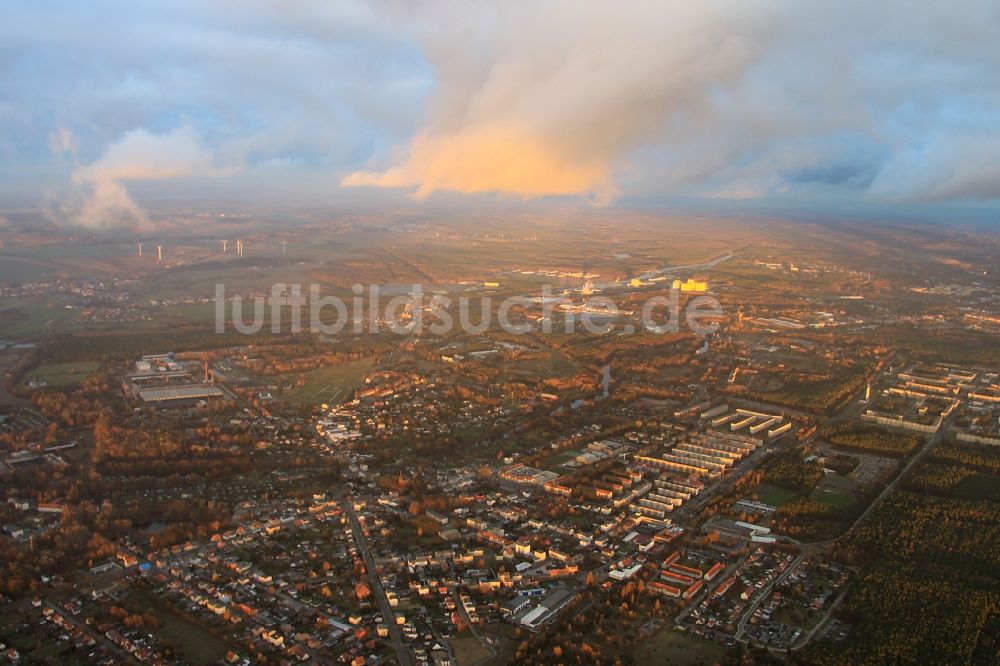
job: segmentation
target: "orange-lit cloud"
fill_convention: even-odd
[[[438,190],[466,193],[496,192],[528,197],[551,195],[590,194],[602,202],[614,193],[606,164],[599,161],[575,160],[547,143],[543,138],[510,128],[487,127],[441,136],[423,133],[412,142],[409,156],[403,164],[380,172],[364,171],[351,174],[342,180],[343,186],[369,186],[415,188],[415,196],[421,199]]]
[[[438,13],[449,16],[449,30],[404,14],[402,22],[416,26],[418,41],[436,73],[425,124],[394,161],[346,176],[341,185],[409,188],[419,198],[440,190],[467,193],[490,192],[529,198],[550,195],[584,195],[603,203],[615,195],[614,175],[635,148],[661,134],[674,118],[706,117],[714,95],[736,84],[762,51],[771,15],[766,6],[752,1],[752,7],[715,0],[694,3],[641,0],[625,3],[554,0],[544,3],[512,1],[492,4],[431,0]]]

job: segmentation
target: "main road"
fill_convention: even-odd
[[[953,413],[942,423],[940,429],[929,438],[918,452],[914,454],[891,482],[887,484],[884,488],[870,503],[851,525],[842,533],[834,538],[816,542],[794,542],[804,547],[820,548],[831,545],[846,536],[866,519],[869,515],[889,494],[918,462],[929,453],[947,432],[955,417]]]
[[[401,633],[395,621],[395,615],[392,611],[380,579],[377,573],[374,560],[366,537],[358,516],[350,500],[344,499],[341,503],[353,531],[355,542],[366,566],[371,584],[371,590],[377,605],[388,628],[389,636],[395,650],[400,666],[411,666],[410,654],[408,649],[403,642]]]

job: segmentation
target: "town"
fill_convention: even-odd
[[[865,590],[886,576],[864,558],[893,537],[871,533],[873,521],[914,521],[912,503],[972,502],[952,507],[951,539],[967,539],[964,511],[994,506],[1000,415],[999,359],[984,363],[977,353],[935,355],[906,344],[888,344],[884,332],[915,326],[931,335],[990,335],[961,313],[919,320],[887,315],[886,302],[902,297],[866,272],[826,262],[775,260],[768,252],[746,251],[632,278],[603,280],[598,272],[507,270],[467,284],[466,293],[525,293],[517,312],[524,321],[540,322],[545,299],[531,298],[543,279],[558,278],[555,334],[513,334],[495,323],[471,333],[389,332],[230,334],[185,348],[154,330],[75,359],[44,338],[13,338],[2,345],[8,401],[0,426],[5,609],[0,635],[5,657],[16,662],[473,664],[580,659],[645,663],[656,654],[720,663],[735,659],[807,661],[835,652],[868,649],[874,639]],[[707,295],[723,304],[716,333],[651,333],[640,328],[641,299],[672,292],[684,302]],[[606,331],[567,333],[563,317],[587,317],[586,299],[600,293],[621,303]],[[101,285],[120,302],[137,301],[135,279]],[[747,292],[747,277],[778,274],[783,280],[766,293]],[[59,284],[58,298],[87,300],[93,287]],[[76,330],[82,322],[73,316],[59,325]],[[817,281],[837,289],[812,291]]]

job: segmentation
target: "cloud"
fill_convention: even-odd
[[[472,193],[491,191],[515,194],[527,198],[551,195],[591,193],[602,201],[614,194],[607,164],[601,159],[575,160],[547,142],[544,137],[534,136],[520,128],[498,126],[474,128],[443,136],[423,134],[412,142],[409,156],[403,165],[380,172],[357,172],[344,177],[341,185],[416,188],[416,198],[423,198],[438,190]]]
[[[44,3],[14,3],[0,23],[0,65],[14,63],[0,78],[0,196],[38,197],[70,178],[71,217],[99,227],[144,218],[129,195],[130,183],[141,179],[167,181],[156,190],[212,198],[224,187],[228,196],[303,202],[355,199],[374,205],[408,194],[422,199],[440,191],[498,193],[515,199],[574,194],[602,203],[613,198],[782,198],[822,205],[979,199],[983,209],[1000,196],[990,147],[1000,130],[1000,7],[995,0],[914,3],[907,0],[811,2],[791,0],[631,0],[620,4],[599,0],[341,0],[209,0],[150,0],[138,8],[124,0]],[[134,131],[161,138],[184,126],[206,155],[170,160],[170,152],[189,150],[178,137],[169,152],[130,136]],[[124,159],[126,147],[160,155],[156,160]],[[210,179],[221,165],[241,167],[225,180]],[[330,186],[336,183],[373,188],[359,193]]]
[[[190,126],[221,164],[243,164],[240,177],[212,182],[185,181],[183,193],[209,197],[222,185],[235,197],[245,194],[281,199],[293,187],[307,201],[310,193],[302,184],[309,181],[324,198],[341,174],[360,165],[371,152],[386,149],[412,134],[420,118],[411,115],[432,83],[428,67],[406,34],[377,17],[372,6],[363,0],[289,3],[272,0],[153,0],[139,9],[125,0],[97,0],[85,7],[69,0],[55,0],[44,7],[28,3],[9,7],[0,28],[0,195],[24,193],[36,200],[66,181],[69,158],[53,156],[50,138],[61,128],[72,128],[82,164],[93,162],[127,133],[139,128],[157,136],[184,124]],[[272,173],[274,164],[291,165],[279,174]],[[167,183],[157,191],[170,192]]]
[[[613,192],[612,170],[628,151],[650,137],[671,114],[699,112],[717,87],[735,84],[762,49],[770,18],[765,4],[752,2],[735,5],[716,2],[673,4],[668,10],[662,2],[609,3],[567,1],[542,4],[514,2],[489,6],[439,3],[434,12],[456,17],[453,30],[416,29],[438,76],[428,124],[414,139],[402,158],[388,168],[354,172],[342,180],[344,186],[412,187],[419,198],[438,190],[502,193],[525,197],[587,193],[603,199]]]
[[[74,133],[70,130],[64,127],[60,127],[49,135],[49,148],[53,155],[58,156],[69,155],[75,159],[77,150],[77,139]]]
[[[71,175],[71,189],[57,207],[58,215],[61,220],[74,225],[95,229],[126,227],[148,229],[152,225],[147,215],[130,197],[125,186],[127,181],[154,180],[217,176],[233,173],[233,167],[221,168],[214,163],[213,155],[201,142],[196,132],[189,126],[184,125],[164,134],[154,134],[142,129],[130,131],[109,147],[101,158],[91,164],[75,168]]]
[[[212,153],[204,147],[194,129],[187,124],[164,134],[154,134],[144,129],[139,129],[128,132],[118,141],[110,146],[99,160],[90,165],[78,168],[73,175],[74,180],[87,180],[111,178],[117,180],[142,180],[169,179],[189,176],[216,175],[225,171],[214,166]]]
[[[152,225],[146,213],[130,198],[124,185],[120,181],[94,173],[88,178],[74,178],[72,191],[61,202],[57,209],[58,215],[57,219],[73,225],[96,230],[103,230],[126,227],[141,231],[150,229]]]
[[[969,198],[1000,199],[1000,135],[993,132],[970,132],[951,134],[933,139],[924,147],[901,151],[885,164],[872,184],[871,192],[875,196],[894,200],[907,199],[926,201]]]
[[[985,0],[963,0],[961,10],[889,0],[876,6],[856,0],[839,3],[799,3],[787,1],[708,2],[555,0],[542,4],[512,0],[501,3],[443,1],[397,7],[391,18],[415,35],[437,76],[424,123],[408,143],[343,178],[342,185],[405,188],[421,199],[440,189],[465,193],[490,192],[525,197],[582,193],[604,199],[619,189],[628,194],[755,198],[828,192],[871,199],[920,200],[930,191],[943,198],[997,197],[991,161],[948,145],[968,129],[968,115],[985,114],[999,102],[1000,9]],[[934,131],[944,135],[936,155],[917,148]],[[1000,123],[993,113],[988,129],[1000,134]],[[430,19],[448,15],[447,28]]]

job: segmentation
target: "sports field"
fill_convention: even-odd
[[[347,400],[354,388],[358,386],[374,363],[369,359],[364,360],[354,361],[312,371],[305,373],[305,384],[294,389],[286,395],[287,400],[293,404],[306,405],[334,404]]]
[[[99,362],[74,362],[44,365],[27,373],[21,382],[26,385],[33,381],[40,383],[44,382],[46,386],[58,387],[72,386],[78,384],[97,370],[99,366]]]
[[[850,495],[826,489],[821,489],[814,492],[812,496],[814,500],[840,508],[848,507],[856,501],[854,497]]]

